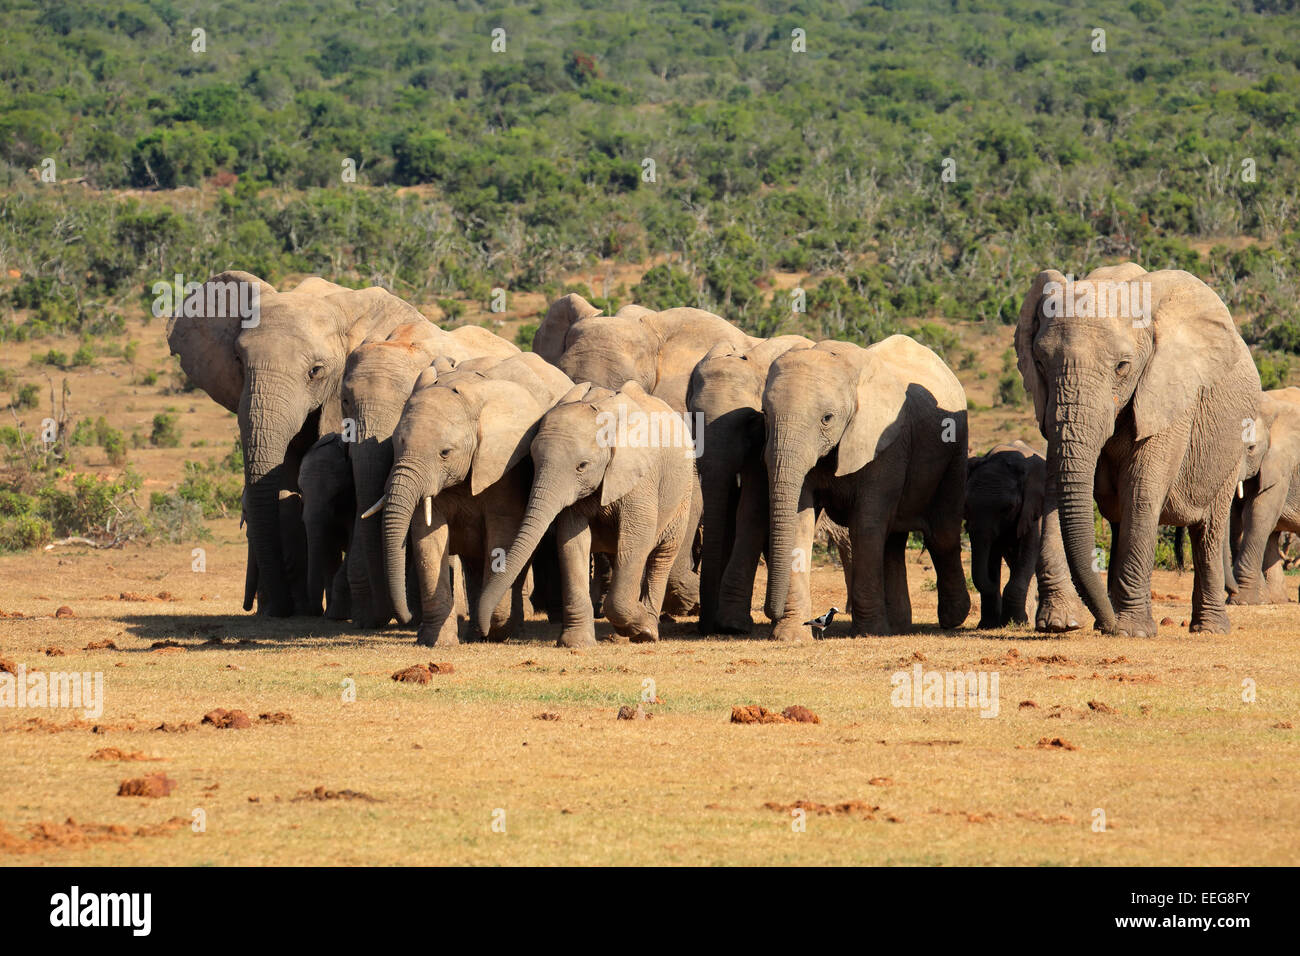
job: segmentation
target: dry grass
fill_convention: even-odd
[[[432,650],[415,648],[410,632],[357,633],[325,621],[264,621],[238,612],[243,553],[234,522],[222,522],[204,574],[191,573],[188,546],[0,557],[4,610],[35,616],[0,621],[0,656],[41,669],[103,670],[108,703],[96,722],[69,711],[0,710],[0,825],[0,862],[24,864],[678,863],[1121,864],[1296,864],[1300,800],[1300,750],[1292,724],[1300,711],[1300,635],[1294,607],[1234,610],[1238,630],[1227,638],[1191,636],[1175,625],[1153,640],[1117,640],[1090,635],[1043,641],[1026,632],[939,634],[781,645],[761,640],[701,640],[682,625],[655,647],[612,643],[578,653],[554,648],[547,624],[532,621],[527,641]],[[1001,714],[982,720],[974,710],[894,708],[890,674],[910,668],[917,654],[926,669],[998,670]],[[810,707],[823,723],[739,726],[728,722],[732,704]],[[27,839],[29,825],[67,820],[123,826],[104,839]],[[198,721],[214,707],[243,709],[254,721],[249,729],[164,732],[150,728]],[[115,796],[123,779],[161,771],[177,783],[170,796],[154,799]],[[1191,575],[1159,574],[1156,589],[1182,598],[1157,608],[1177,620],[1186,616]],[[917,621],[934,621],[932,578],[920,556],[912,571]],[[389,679],[401,667],[433,659],[456,667],[423,685]],[[793,833],[788,804],[862,802],[850,813],[808,811],[806,833]],[[648,678],[660,699],[647,722],[616,720],[619,705],[636,703]],[[843,581],[829,568],[816,571],[817,604],[839,600]],[[146,764],[87,759],[107,746],[164,760]],[[103,600],[122,591],[172,593],[174,601]],[[353,799],[293,799],[316,789],[354,792]],[[167,820],[190,822],[195,808],[206,812],[206,833]],[[257,714],[288,711],[293,723],[258,722]],[[1245,677],[1258,683],[1257,703],[1240,699]],[[1108,832],[1092,832],[1093,808],[1105,809]],[[356,703],[342,702],[344,678],[355,680]],[[1044,738],[1064,738],[1075,750],[1039,747]],[[497,809],[505,810],[506,833],[491,830]],[[81,650],[106,639],[118,650]],[[184,650],[149,650],[166,639]],[[63,729],[33,728],[33,716]],[[77,617],[51,616],[64,603]]]

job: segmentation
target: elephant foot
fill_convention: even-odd
[[[997,630],[1002,626],[998,619],[981,616],[977,626],[977,630]]]
[[[423,623],[418,627],[416,635],[416,642],[418,646],[448,646],[460,644],[457,623],[454,618],[449,618],[441,627]]]
[[[629,639],[631,643],[652,643],[660,641],[657,628],[642,628],[629,635]]]
[[[1039,602],[1035,619],[1035,628],[1038,632],[1051,633],[1061,633],[1078,629],[1082,626],[1066,600],[1054,596],[1042,598]]]
[[[938,609],[939,626],[943,629],[949,630],[958,628],[964,623],[969,613],[971,605],[969,595],[963,590],[957,598],[946,602],[941,599]],[[900,633],[902,629],[891,627],[882,633]]]
[[[1228,596],[1226,603],[1232,605],[1261,605],[1267,603],[1262,588],[1255,586],[1245,586],[1239,585],[1239,589]]]
[[[808,640],[811,636],[811,629],[798,621],[780,620],[773,624],[771,635],[773,640],[788,642],[798,642]]]
[[[1154,637],[1159,632],[1156,623],[1149,610],[1142,611],[1124,612],[1117,616],[1114,632],[1117,636],[1136,637]]]
[[[329,620],[340,621],[347,621],[350,617],[350,609],[346,607],[341,607],[335,602],[325,611],[324,617]]]
[[[591,646],[595,646],[597,642],[593,624],[580,627],[565,628],[561,633],[557,641],[556,647],[573,648]]]
[[[1194,633],[1227,634],[1231,629],[1229,620],[1225,610],[1208,610],[1200,613],[1194,612],[1192,620],[1189,625],[1189,632]]]
[[[853,620],[849,636],[856,637],[887,636],[904,633],[906,629],[893,627],[885,616],[863,620]],[[960,619],[956,625],[942,623],[944,615],[940,614],[940,627],[954,627],[960,624]]]

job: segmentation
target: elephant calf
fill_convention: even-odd
[[[325,617],[336,620],[346,620],[350,615],[350,594],[344,555],[350,551],[354,506],[354,491],[351,467],[341,435],[334,433],[319,439],[303,457],[299,473],[302,503],[302,522],[306,530],[308,596],[310,607],[319,614],[322,594],[325,598]]]
[[[1300,388],[1290,387],[1263,392],[1261,397],[1262,435],[1260,458],[1247,455],[1245,470],[1254,476],[1241,483],[1242,498],[1234,504],[1234,525],[1239,525],[1239,537],[1234,534],[1233,576],[1236,586],[1228,601],[1233,604],[1286,603],[1288,599],[1278,542],[1282,532],[1300,532]]]
[[[693,452],[682,418],[666,404],[630,380],[617,392],[584,383],[573,388],[541,421],[530,448],[534,477],[520,531],[506,556],[503,569],[492,574],[478,605],[479,627],[485,627],[510,584],[518,577],[549,527],[554,521],[564,596],[564,627],[558,645],[571,647],[595,643],[594,617],[588,581],[591,552],[608,554],[613,567],[603,611],[617,633],[636,641],[655,641],[670,571],[689,531],[693,492],[696,486]]]
[[[1073,630],[1080,626],[1074,613],[1078,600],[1071,585],[1054,504],[1046,506],[1046,459],[1022,442],[998,445],[983,456],[973,456],[968,459],[965,516],[971,547],[971,574],[981,598],[980,629],[991,629],[1027,623],[1026,602],[1030,578],[1036,574],[1038,585],[1037,630],[1053,632]],[[1000,592],[1002,562],[1006,563],[1011,575],[1004,591]]]

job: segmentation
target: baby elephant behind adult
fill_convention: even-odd
[[[696,472],[684,421],[669,406],[629,380],[617,393],[585,383],[577,386],[543,417],[530,448],[535,473],[520,531],[506,556],[504,569],[492,575],[478,604],[478,622],[484,627],[508,586],[523,570],[548,527],[554,522],[563,588],[564,626],[558,644],[569,647],[595,643],[593,609],[588,583],[591,552],[609,554],[613,572],[603,611],[618,633],[635,641],[657,641],[660,614],[670,571],[689,529]]]
[[[985,455],[969,458],[965,506],[966,524],[971,544],[971,576],[982,599],[979,627],[991,629],[1027,622],[1026,600],[1030,577],[1038,576],[1037,631],[1056,632],[1078,629],[1078,599],[1070,581],[1055,504],[1046,498],[1046,459],[1022,441],[996,446]],[[1001,588],[1001,567],[1004,560],[1011,574],[1004,592]]]
[[[848,528],[853,551],[852,633],[885,635],[911,626],[905,559],[908,533],[922,532],[938,577],[938,614],[941,627],[958,627],[971,607],[960,553],[967,450],[966,396],[954,374],[934,352],[905,336],[895,335],[866,349],[836,340],[784,353],[770,367],[762,402],[767,431],[765,455],[769,479],[771,524],[766,612],[778,624],[773,633],[783,637],[803,637],[808,630],[800,625],[813,616],[809,607],[790,615],[786,602],[792,573],[807,565],[812,548],[814,495],[823,502],[832,519]]]

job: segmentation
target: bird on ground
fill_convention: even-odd
[[[840,610],[836,607],[832,606],[825,614],[817,618],[804,622],[804,625],[812,628],[814,639],[822,639],[825,631],[831,624],[836,613]]]

